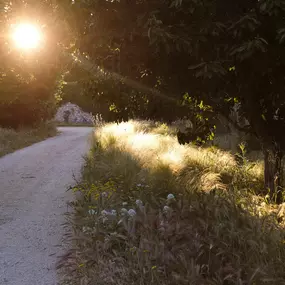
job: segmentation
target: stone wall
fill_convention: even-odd
[[[78,106],[69,102],[59,107],[55,116],[55,121],[63,123],[63,122],[68,123],[90,124],[93,124],[94,120],[93,114],[85,112]]]

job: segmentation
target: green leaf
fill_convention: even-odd
[[[264,121],[266,121],[266,118],[264,114],[261,115],[261,116]]]

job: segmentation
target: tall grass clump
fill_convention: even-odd
[[[19,128],[18,130],[12,129],[0,128],[0,157],[7,154],[19,149],[26,147],[32,144],[53,136],[57,134],[56,126],[52,123],[42,123],[33,128]]]
[[[104,125],[95,132],[92,148],[86,160],[82,181],[73,190],[81,195],[72,204],[75,212],[67,217],[72,226],[71,241],[71,249],[60,261],[63,284],[102,284],[106,285],[145,284],[197,284],[202,285],[261,284],[285,284],[284,262],[285,258],[285,229],[278,222],[274,208],[267,210],[264,200],[257,192],[260,185],[261,177],[260,166],[245,161],[244,165],[237,164],[233,156],[217,149],[179,145],[171,132],[167,134],[167,126],[160,126],[152,122],[134,122]]]

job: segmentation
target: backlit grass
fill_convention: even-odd
[[[96,130],[92,148],[86,160],[82,183],[73,189],[82,196],[72,203],[75,213],[68,217],[72,228],[72,248],[61,261],[63,284],[172,284],[219,284],[223,285],[238,284],[285,284],[285,273],[284,269],[285,253],[284,243],[285,231],[277,216],[276,207],[267,203],[261,190],[262,176],[262,165],[245,162],[239,166],[231,154],[214,148],[199,148],[190,145],[182,146],[178,144],[172,128],[157,123],[132,121],[127,123],[104,125]]]

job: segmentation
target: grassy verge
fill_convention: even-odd
[[[117,125],[109,124],[97,129],[91,151],[86,160],[86,165],[83,172],[83,181],[73,190],[82,194],[72,204],[75,214],[69,217],[73,229],[71,250],[60,262],[64,284],[95,284],[99,285],[152,284],[197,284],[201,285],[262,284],[285,284],[284,262],[285,258],[285,227],[279,223],[276,206],[269,204],[260,191],[262,182],[262,165],[247,162],[238,166],[232,155],[214,148],[201,149],[191,146],[180,146],[166,125],[159,125],[149,122],[130,122]]]
[[[0,128],[0,157],[7,154],[19,149],[23,148],[32,144],[40,141],[52,136],[56,135],[57,131],[55,125],[50,123],[46,123],[48,124],[43,124],[35,128],[31,129],[23,129],[17,130]]]

